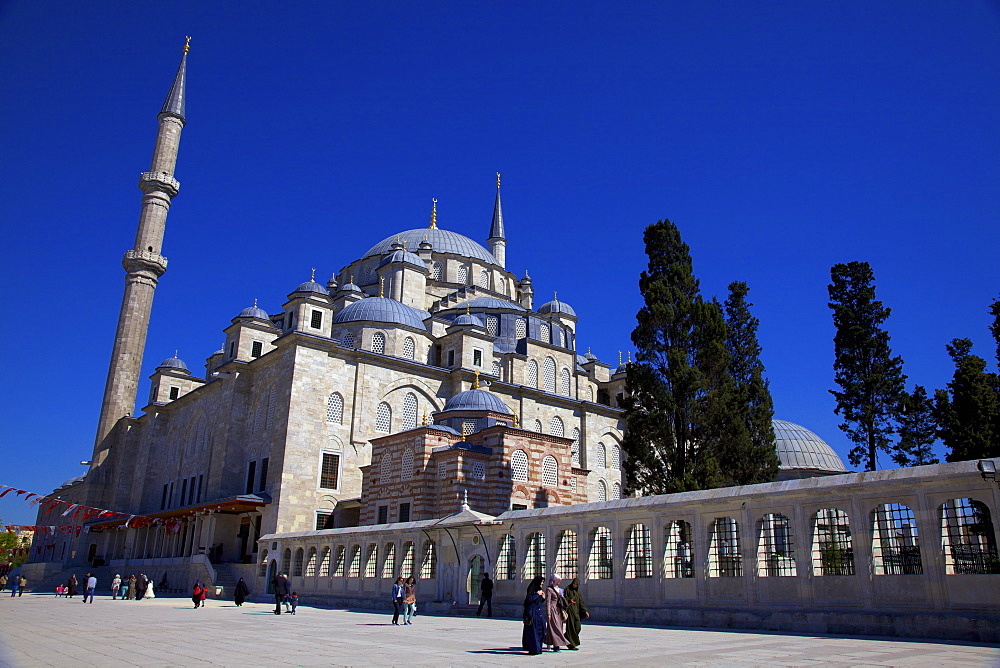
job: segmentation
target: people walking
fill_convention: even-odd
[[[144,598],[148,582],[147,577],[141,573],[137,577],[135,583],[135,600],[141,600]]]
[[[19,588],[18,597],[22,597],[25,590],[26,590],[27,580],[25,576],[21,575],[19,578]]]
[[[204,590],[204,588],[199,578],[193,586],[191,599],[192,599],[194,609],[195,608],[199,608],[201,604],[201,596]]]
[[[111,586],[112,596],[113,600],[117,600],[117,596],[121,588],[122,582],[120,575],[116,574],[113,579]]]
[[[546,594],[543,590],[543,580],[542,576],[537,576],[529,583],[523,605],[523,621],[522,644],[523,649],[531,655],[541,654],[543,649],[543,640],[546,633],[547,620],[546,615]]]
[[[568,650],[577,650],[581,643],[579,634],[581,629],[581,620],[590,617],[579,589],[580,582],[578,578],[574,578],[566,590],[564,595],[566,602],[566,625],[565,636],[569,643]]]
[[[563,631],[565,623],[565,616],[566,602],[562,591],[558,586],[562,580],[554,575],[550,578],[546,594],[546,605],[548,620],[548,624],[544,640],[544,644],[552,646],[553,651],[559,652],[561,646],[569,646],[570,642],[566,638]]]
[[[5,572],[4,574],[0,574],[0,591],[1,591],[5,590],[8,582],[8,578]]]
[[[272,582],[275,601],[275,607],[274,614],[279,615],[282,613],[281,606],[285,598],[289,595],[290,591],[289,583],[286,577],[282,573],[277,573]]]
[[[134,600],[136,596],[137,579],[135,575],[131,574],[128,579],[126,586],[126,594],[127,595],[123,596],[129,600]]]
[[[489,573],[484,571],[480,585],[480,600],[477,612],[477,617],[481,616],[483,610],[484,604],[487,606],[487,616],[492,617],[493,582],[489,577]]]
[[[93,599],[97,584],[97,578],[91,573],[87,573],[86,578],[85,593],[82,601],[85,602],[93,603]]]
[[[154,599],[155,597],[154,584],[152,580],[147,580],[145,590],[143,596],[144,599]]]
[[[249,588],[243,578],[240,578],[237,583],[234,594],[235,594],[235,604],[237,607],[241,607],[250,592]]]
[[[290,613],[295,616],[299,600],[299,596],[297,592],[293,591],[287,599],[290,605]]]
[[[404,599],[405,597],[403,579],[402,577],[398,577],[392,587],[391,601],[392,601],[394,611],[392,621],[392,625],[398,625],[400,614],[405,606]]]
[[[78,582],[75,574],[71,574],[67,582],[67,597],[71,599],[77,594]]]
[[[412,620],[416,613],[416,598],[415,591],[416,579],[411,576],[406,581],[404,585],[404,601],[405,607],[403,625],[412,625]]]
[[[11,597],[16,597],[18,593],[19,587],[19,583],[20,581],[18,576],[15,575],[10,578]]]

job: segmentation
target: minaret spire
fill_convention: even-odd
[[[505,267],[505,250],[506,242],[501,204],[500,189],[501,180],[499,171],[497,173],[496,188],[496,195],[494,208],[489,237],[487,240],[490,252],[494,255],[501,267]]]
[[[161,253],[167,215],[172,199],[177,195],[180,183],[173,176],[178,152],[180,136],[185,123],[185,95],[186,61],[190,40],[188,36],[174,81],[158,116],[159,127],[149,171],[140,174],[139,187],[143,194],[140,214],[134,247],[125,253],[122,264],[126,272],[125,287],[97,433],[92,466],[101,465],[108,448],[103,442],[119,419],[133,412],[136,398],[154,292],[159,278],[166,270],[167,260]]]

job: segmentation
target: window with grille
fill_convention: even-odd
[[[598,527],[591,531],[590,538],[589,570],[591,579],[611,579],[613,575],[612,535],[609,529],[605,527]]]
[[[558,327],[553,327],[553,332],[552,343],[559,346],[564,346],[564,337],[562,329]]]
[[[352,548],[351,561],[348,573],[348,577],[360,577],[361,571],[361,545],[354,545]]]
[[[618,470],[621,470],[622,466],[622,452],[621,447],[617,444],[612,444],[611,451],[611,468]]]
[[[622,487],[620,483],[616,482],[612,484],[611,497],[613,499],[622,499]]]
[[[489,275],[489,271],[483,270],[480,274],[480,278],[479,283],[480,287],[486,288],[488,289],[490,284]]]
[[[643,524],[639,523],[630,527],[627,533],[625,564],[625,579],[652,578],[652,548],[649,528]]]
[[[311,310],[311,327],[314,329],[321,329],[322,327],[323,313],[318,310]]]
[[[328,546],[323,548],[320,561],[319,570],[319,577],[328,577],[330,574],[331,550]]]
[[[433,263],[431,266],[431,279],[438,281],[442,280],[442,266],[438,263]]]
[[[324,530],[328,528],[334,528],[332,525],[332,512],[324,511],[317,511],[315,519],[315,530]]]
[[[267,573],[268,561],[268,550],[262,550],[261,553],[258,571],[258,577],[266,577]]]
[[[537,418],[534,422],[533,429],[536,433],[542,433],[542,422],[538,419]]]
[[[458,268],[458,283],[462,284],[466,284],[468,281],[468,267],[464,265],[460,265]]]
[[[526,338],[527,334],[527,323],[526,319],[522,318],[518,318],[515,322],[515,339],[522,339]]]
[[[265,428],[269,430],[273,428],[276,404],[276,392],[273,387],[268,394],[268,398],[266,422]]]
[[[301,547],[296,549],[295,554],[295,558],[293,563],[292,576],[302,576],[303,572],[303,567],[304,551]]]
[[[577,467],[581,467],[581,462],[580,441],[581,433],[578,428],[573,428],[572,434],[573,442],[571,448],[572,464]]]
[[[549,343],[551,339],[550,325],[547,323],[541,323],[539,329],[539,338],[542,342]]]
[[[414,393],[407,393],[403,401],[402,418],[402,428],[405,429],[416,427],[417,425],[418,399]]]
[[[381,576],[383,578],[392,578],[395,571],[395,543],[388,543],[385,547],[384,559],[383,560]]]
[[[388,453],[384,453],[381,458],[379,472],[380,470],[379,480],[380,484],[388,484],[391,480],[391,457]]]
[[[595,451],[596,457],[596,461],[595,463],[598,468],[607,468],[607,453],[606,446],[602,443],[598,443]]]
[[[794,559],[793,540],[791,528],[787,516],[780,514],[765,514],[759,523],[759,536],[757,557],[758,577],[783,577],[796,575],[796,567]]]
[[[539,532],[528,534],[524,568],[525,568],[525,578],[545,577],[546,573],[545,562],[545,535]]]
[[[391,426],[391,407],[385,402],[380,402],[377,407],[375,428],[377,432],[389,433]]]
[[[543,460],[542,469],[542,485],[549,487],[558,487],[558,464],[556,458],[548,454]]]
[[[538,363],[534,360],[529,360],[527,371],[527,384],[529,387],[536,388],[538,387]]]
[[[437,570],[437,560],[436,547],[434,541],[427,541],[424,546],[423,558],[421,563],[419,579],[431,579],[436,578]]]
[[[570,396],[572,392],[571,391],[572,382],[571,379],[571,374],[569,370],[564,368],[561,373],[561,394],[566,396]]]
[[[341,346],[348,348],[355,348],[355,338],[352,332],[347,332],[342,335],[341,341]]]
[[[528,459],[526,453],[522,450],[517,450],[512,453],[510,464],[511,468],[511,480],[514,482],[527,482],[528,478]]]
[[[308,577],[313,577],[316,575],[317,559],[317,552],[315,548],[310,548],[306,564],[305,575]]]
[[[605,480],[601,479],[598,484],[598,502],[604,502],[608,500],[608,488],[607,484]]]
[[[873,534],[873,546],[872,555],[876,575],[923,574],[917,527],[912,510],[907,506],[897,503],[881,504],[872,512]]]
[[[411,480],[413,475],[413,470],[414,456],[412,450],[405,450],[402,455],[401,462],[401,479],[405,481]]]
[[[493,361],[492,366],[492,375],[500,378],[502,374],[501,373],[501,365],[499,361]]]
[[[329,394],[327,405],[326,414],[326,422],[332,424],[342,424],[343,418],[343,411],[344,403],[343,396],[336,392]]]
[[[261,461],[261,466],[260,470],[258,491],[266,491],[269,471],[269,457],[264,457]],[[201,501],[202,491],[203,475],[199,475],[198,480],[198,488],[197,497],[199,502]]]
[[[477,430],[477,422],[474,418],[470,420],[464,420],[462,423],[462,435],[465,436],[475,433]]]
[[[398,516],[398,522],[410,522],[410,503],[402,503],[399,505]]]
[[[563,579],[570,579],[578,577],[578,556],[577,533],[571,530],[565,530],[558,533],[557,540],[555,558],[555,575]]]
[[[510,534],[504,534],[499,540],[498,556],[495,571],[496,579],[501,580],[515,580],[517,575],[516,566],[516,559],[515,542],[514,537]]]
[[[338,489],[339,483],[339,469],[340,457],[338,454],[326,453],[322,453],[322,458],[320,482],[320,487],[324,489]]]
[[[554,416],[550,422],[550,434],[555,436],[564,437],[564,425],[562,420],[558,416]]]
[[[377,524],[388,524],[388,512],[389,508],[387,505],[377,506]]]
[[[960,498],[947,501],[940,507],[942,539],[946,574],[993,574],[1000,573],[1000,564],[990,510],[984,503],[970,498]]]
[[[694,578],[693,559],[693,547],[691,526],[687,521],[679,520],[667,525],[665,529],[664,570],[664,578]]]
[[[485,463],[477,461],[473,463],[473,478],[480,480],[485,479]]]
[[[723,518],[717,518],[713,521],[709,549],[709,577],[742,577],[743,573],[739,537],[738,523],[734,518],[727,517]]]
[[[407,359],[415,359],[415,344],[414,339],[410,337],[405,337],[403,345],[403,357]]]
[[[253,427],[253,432],[255,433],[260,431],[262,427],[263,412],[264,408],[263,403],[263,397],[256,407],[254,412]]]
[[[385,350],[385,335],[380,332],[376,332],[372,337],[371,352],[378,354],[383,354]]]
[[[414,575],[414,542],[406,541],[403,546],[401,563],[399,576],[406,578],[410,577]]]
[[[548,356],[544,361],[543,366],[543,389],[547,392],[554,393],[556,389],[556,383],[555,379],[556,369],[556,365],[554,359]]]
[[[365,566],[365,573],[364,577],[369,578],[374,578],[377,574],[377,561],[378,557],[377,544],[372,543],[367,547],[367,556]]]
[[[486,328],[488,333],[493,336],[496,336],[498,332],[498,317],[490,315],[486,317]]]
[[[855,575],[855,565],[851,532],[847,513],[836,508],[818,509],[814,519],[812,558],[813,575],[820,576]]]
[[[262,341],[252,341],[251,356],[255,358],[262,356]]]
[[[333,576],[336,577],[343,577],[345,572],[346,547],[342,545],[337,546],[336,555],[334,563]]]

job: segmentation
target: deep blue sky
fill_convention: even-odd
[[[143,375],[177,349],[195,373],[223,340],[222,328],[255,298],[272,313],[313,266],[322,280],[395,231],[427,225],[431,197],[439,198],[439,225],[483,241],[488,233],[496,171],[502,172],[509,269],[530,272],[541,302],[555,291],[579,313],[579,342],[610,364],[631,347],[644,226],[667,216],[680,226],[705,293],[723,298],[731,280],[748,281],[778,416],[813,428],[846,458],[847,445],[832,409],[833,330],[826,292],[831,264],[866,259],[876,271],[878,295],[894,312],[887,326],[912,382],[942,388],[952,373],[944,345],[954,337],[972,337],[980,355],[993,359],[986,309],[999,292],[1000,7],[990,0],[841,3],[763,2],[615,3],[413,3],[58,2],[8,0],[1,4],[0,213],[4,232],[0,273],[7,338],[2,353],[2,482],[42,493],[84,470],[77,462],[90,457],[123,284],[120,255],[132,245],[139,208],[138,173],[148,168],[159,109],[177,66],[185,34],[193,36],[188,72],[188,115],[176,175],[183,185],[169,216],[164,252],[171,262],[156,294]],[[8,498],[0,501],[0,519],[33,523],[33,512]]]

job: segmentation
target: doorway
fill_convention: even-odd
[[[274,587],[273,582],[277,572],[277,561],[272,559],[268,567],[266,582],[266,594],[274,594]]]
[[[471,558],[470,564],[467,590],[469,594],[469,604],[474,604],[478,603],[480,595],[480,587],[485,566],[484,558],[480,555],[476,555]]]

